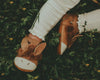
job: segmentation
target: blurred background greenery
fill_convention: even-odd
[[[33,22],[35,18],[35,17],[42,6],[46,1],[47,0],[0,0],[0,80],[100,80],[100,76],[99,78],[100,72],[100,34],[95,30],[92,31],[87,33],[83,33],[84,36],[78,39],[73,46],[65,51],[64,55],[61,56],[57,55],[57,51],[56,51],[59,41],[59,33],[58,35],[59,21],[58,23],[53,30],[51,30],[49,34],[46,37],[47,46],[43,53],[43,58],[39,63],[39,64],[37,68],[34,72],[30,73],[28,73],[22,72],[17,69],[16,68],[13,63],[14,58],[16,55],[17,54],[16,51],[20,46],[21,39],[27,34],[29,33],[27,29],[31,28]],[[77,14],[91,11],[96,9],[100,9],[100,5],[92,2],[91,0],[81,0],[81,2],[75,7],[68,12],[71,13],[77,13]]]

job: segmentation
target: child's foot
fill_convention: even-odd
[[[78,37],[80,36],[79,33],[77,21],[78,21],[78,16],[77,15],[68,14],[64,15],[64,16],[62,20],[60,26],[59,31],[60,35],[61,33],[60,40],[58,48],[58,54],[61,55],[62,55],[67,48],[70,48],[77,38]]]
[[[41,54],[44,49],[45,49],[46,45],[46,43],[40,43],[42,40],[37,37],[32,35],[33,34],[29,34],[29,36],[27,36],[24,38],[23,39],[21,45],[21,47],[18,51],[18,55],[15,57],[14,62],[15,66],[20,70],[26,72],[31,72],[35,70],[38,64],[38,61],[42,58],[42,54]]]

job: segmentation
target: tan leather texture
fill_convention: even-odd
[[[31,38],[27,36],[22,40],[22,43],[21,43],[21,48],[19,48],[19,50],[18,50],[18,55],[16,57],[20,57],[26,59],[34,63],[34,64],[38,65],[38,61],[42,59],[42,54],[41,54],[43,50],[45,49],[46,46],[46,43],[45,42],[41,42],[41,40],[40,41],[37,41],[36,37],[35,38]],[[24,71],[24,72],[31,72],[30,70],[24,70],[24,69],[22,69],[17,66],[16,63],[15,65],[19,70]],[[40,42],[41,42],[41,43]]]
[[[78,17],[77,15],[69,14],[65,14],[67,15],[63,15],[65,16],[63,17],[60,25],[59,32],[61,35],[59,39],[60,40],[59,43],[58,50],[58,54],[62,53],[61,52],[61,42],[63,42],[66,46],[67,44],[67,48],[70,48],[76,39],[77,39],[76,36],[79,35],[78,24],[77,25]]]

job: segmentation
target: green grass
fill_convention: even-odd
[[[35,18],[35,17],[39,10],[46,0],[5,0],[1,0],[0,3],[0,80],[100,80],[100,76],[99,78],[100,72],[100,34],[98,33],[94,33],[97,31],[86,32],[88,33],[83,33],[84,36],[77,39],[77,40],[71,48],[66,50],[62,56],[57,55],[57,48],[59,41],[59,35],[58,33],[59,23],[56,25],[54,29],[50,31],[50,32],[46,37],[47,46],[43,53],[43,58],[39,63],[38,67],[37,68],[34,72],[30,73],[26,73],[18,70],[14,65],[13,63],[14,57],[17,55],[16,50],[20,47],[20,43],[22,39],[25,35],[29,33],[28,30],[31,26]],[[99,8],[100,10],[100,6],[91,2],[90,0],[81,0],[81,1],[76,7],[69,11],[69,13],[82,13],[90,11]]]

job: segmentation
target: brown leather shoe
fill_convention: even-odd
[[[60,26],[59,31],[60,35],[61,33],[60,40],[58,47],[58,54],[61,55],[62,55],[64,51],[68,48],[70,48],[77,38],[78,37],[80,36],[79,33],[77,21],[78,21],[78,16],[76,15],[71,14],[68,14],[64,15],[64,16],[62,20]]]
[[[42,43],[38,45],[34,48],[34,46],[29,46],[27,51],[23,52],[21,48],[19,49],[18,54],[15,58],[14,61],[15,66],[20,70],[26,72],[31,72],[35,70],[38,64],[38,61],[42,59],[42,54],[41,54],[44,49],[45,49],[46,45],[46,43]]]
[[[33,34],[29,34],[29,36],[24,37],[21,43],[21,47],[18,51],[18,55],[15,57],[14,62],[15,66],[20,70],[26,72],[31,72],[35,70],[38,64],[38,61],[42,59],[42,54],[41,54],[44,49],[45,49],[46,45],[45,41],[44,43],[40,43],[42,40],[37,37],[32,35]]]

